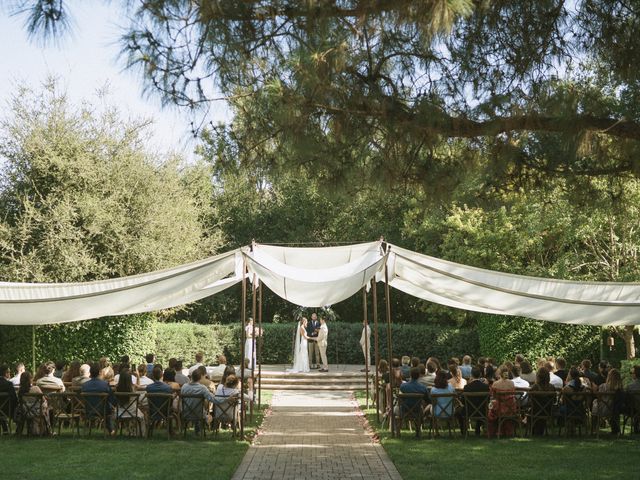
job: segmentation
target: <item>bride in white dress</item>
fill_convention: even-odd
[[[294,359],[293,368],[286,371],[293,373],[306,373],[310,372],[308,354],[308,338],[306,332],[307,319],[303,317],[298,323],[297,327],[295,343],[294,344]]]

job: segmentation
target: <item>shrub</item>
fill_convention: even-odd
[[[621,373],[624,385],[626,386],[633,381],[631,373],[632,368],[636,365],[640,365],[640,358],[635,358],[631,360],[621,360]]]

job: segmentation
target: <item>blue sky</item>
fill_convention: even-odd
[[[193,146],[188,118],[177,109],[161,107],[157,97],[146,98],[142,94],[142,84],[136,72],[123,71],[123,63],[118,58],[119,46],[117,42],[121,32],[120,26],[127,23],[119,7],[119,2],[107,2],[95,0],[69,1],[73,20],[72,35],[65,37],[60,45],[44,47],[29,41],[25,30],[23,16],[9,16],[6,10],[0,9],[0,101],[0,116],[6,109],[6,104],[14,91],[17,83],[30,85],[36,88],[50,76],[57,77],[73,102],[87,101],[98,102],[97,91],[108,87],[110,103],[117,106],[126,117],[154,118],[149,149],[160,152],[175,151],[183,154],[190,159]],[[222,102],[217,102],[208,118],[214,122],[228,120],[231,116]]]

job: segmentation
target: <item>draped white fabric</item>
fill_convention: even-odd
[[[241,280],[241,252],[237,250],[178,267],[151,273],[115,279],[83,283],[35,284],[0,282],[0,324],[13,325],[33,325],[68,322],[115,315],[122,315],[169,308],[204,298],[228,288]]]
[[[390,285],[409,294],[437,303],[473,311],[520,316],[562,323],[596,325],[640,325],[640,283],[617,283],[575,282],[523,276],[503,273],[466,266],[416,253],[396,246],[392,246],[393,274],[390,278]]]
[[[308,307],[320,307],[334,304],[350,297],[367,284],[376,273],[383,270],[386,258],[381,253],[379,242],[374,242],[347,246],[316,248],[303,248],[268,246],[258,244],[253,246],[253,251],[244,251],[250,276],[254,274],[270,289],[283,298],[297,305]]]

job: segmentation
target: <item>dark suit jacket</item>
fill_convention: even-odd
[[[310,319],[307,324],[306,330],[309,337],[318,337],[318,333],[314,331],[320,328],[321,324],[319,320],[314,321]]]
[[[463,392],[468,393],[475,393],[484,392],[488,393],[490,389],[489,385],[481,381],[476,380],[472,380],[467,383],[463,388]],[[474,407],[478,408],[482,405],[483,399],[481,398],[469,398],[464,400],[469,402],[469,405],[474,405]]]
[[[17,397],[13,383],[5,378],[0,378],[0,393],[9,393],[9,402],[11,409],[11,411],[15,411],[17,404]],[[10,411],[3,410],[4,415],[9,415]]]

